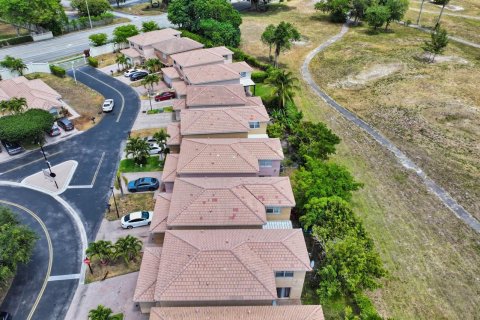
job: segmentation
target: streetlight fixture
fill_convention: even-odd
[[[92,21],[91,18],[88,5],[88,0],[85,0],[87,12],[89,20],[91,30],[92,29],[93,29]]]
[[[40,143],[40,148],[46,163],[49,171],[49,175],[53,180],[57,189],[59,189],[58,185],[55,179],[56,175],[54,172],[52,172],[50,163],[47,158],[44,150],[42,145]]]
[[[152,91],[149,89],[147,89],[148,99],[149,97],[150,111],[151,111],[153,110],[151,98]]]
[[[75,83],[77,84],[76,74],[75,72],[74,61],[71,61],[73,73]]]
[[[114,202],[115,208],[116,210],[117,218],[120,218],[119,213],[119,212],[115,196],[114,192],[114,188],[113,186],[109,188],[111,189]]]

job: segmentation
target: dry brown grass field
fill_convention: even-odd
[[[383,282],[383,287],[369,294],[382,316],[398,319],[474,319],[480,312],[480,237],[455,217],[436,197],[429,193],[416,175],[400,166],[391,153],[385,150],[363,132],[341,117],[312,92],[301,80],[295,100],[307,120],[325,122],[342,140],[333,161],[346,165],[365,187],[355,194],[353,202],[355,210],[362,218],[375,243],[389,273]],[[428,36],[418,31],[394,26],[394,33],[367,36],[362,28],[350,30],[345,38],[315,59],[310,68],[318,83],[340,102],[374,125],[396,143],[472,212],[478,212],[474,199],[479,197],[475,192],[475,158],[470,151],[478,126],[478,98],[473,79],[479,72],[474,50],[452,44],[445,54],[468,60],[467,64],[452,62],[428,65],[414,58],[421,53],[419,45]],[[340,26],[329,23],[324,15],[315,12],[311,1],[293,0],[266,13],[244,13],[242,27],[242,49],[262,59],[268,59],[268,48],[260,43],[260,34],[268,24],[286,21],[293,22],[305,38],[303,42],[280,56],[280,63],[301,78],[300,68],[306,54],[321,43],[340,30]],[[372,81],[372,73],[363,72],[376,65],[383,65],[382,73],[391,71],[390,75]],[[424,108],[402,106],[413,97],[424,102],[433,102]],[[350,75],[355,87],[343,88],[335,84],[347,80]],[[341,319],[341,315],[333,312],[327,307],[325,311],[328,319]],[[365,78],[367,82],[363,85],[355,83]],[[379,108],[387,102],[393,106]],[[454,107],[447,107],[455,101]]]

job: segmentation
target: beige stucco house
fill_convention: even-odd
[[[204,45],[196,41],[189,38],[180,38],[176,37],[154,44],[153,47],[156,55],[165,66],[172,66],[174,62],[172,55],[190,51],[200,49],[204,47]]]
[[[163,247],[146,247],[143,257],[133,301],[139,303],[142,312],[148,313],[152,307],[227,306],[270,306],[274,304],[295,303],[299,304],[306,272],[311,271],[309,256],[301,229],[277,230],[249,229],[234,229],[230,230],[170,230],[166,231]]]

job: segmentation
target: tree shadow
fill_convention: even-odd
[[[288,6],[284,4],[280,3],[276,3],[278,4],[269,4],[266,6],[259,9],[261,10],[256,11],[256,10],[252,8],[248,10],[243,11],[241,15],[248,16],[259,16],[257,15],[265,16],[269,16],[277,14],[281,12],[288,12],[294,10],[296,10],[296,7]]]

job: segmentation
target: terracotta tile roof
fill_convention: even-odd
[[[277,298],[274,271],[311,271],[310,263],[305,243],[301,229],[283,230],[239,229],[227,230],[180,230],[166,231],[160,266],[157,271],[156,266],[142,272],[158,273],[155,290],[154,301],[193,301],[272,300]]]
[[[290,305],[288,306],[229,306],[207,307],[156,307],[151,309],[150,320],[324,320],[323,311],[321,305]]]
[[[184,96],[186,95],[186,91],[187,85],[182,81],[173,81],[172,83],[172,87],[175,91],[178,97],[179,96]]]
[[[261,98],[262,97],[255,96],[251,96],[253,97],[247,97],[247,99],[251,105],[254,105],[263,106],[263,102]]]
[[[176,178],[167,221],[168,227],[191,226],[214,226],[255,225],[260,226],[266,223],[265,206],[291,207],[295,206],[295,202],[289,179],[288,177],[255,177],[249,178],[230,177],[226,178]]]
[[[134,43],[142,46],[151,45],[158,43],[163,41],[177,36],[181,34],[181,32],[177,30],[170,28],[164,28],[166,29],[157,30],[144,33],[128,38],[127,40]]]
[[[175,54],[171,55],[171,57],[175,63],[183,68],[188,68],[192,67],[212,64],[219,63],[223,63],[225,59],[222,55],[220,55],[209,49],[197,49],[199,50],[194,50]]]
[[[243,86],[239,84],[235,84],[231,85],[224,85],[192,86],[188,86],[187,90],[186,106],[190,107],[229,106],[242,106],[249,105],[249,101],[245,93]]]
[[[265,107],[254,106],[254,107],[217,108],[197,109],[190,109],[182,110],[181,115],[181,132],[182,136],[198,134],[221,133],[229,133],[246,132],[250,131],[249,122],[252,121],[267,122],[270,120]]]
[[[141,55],[136,49],[132,48],[128,48],[126,49],[122,49],[120,52],[126,56],[132,58],[136,58],[141,56]]]
[[[22,97],[26,99],[27,105],[30,108],[39,108],[48,111],[54,107],[62,107],[61,99],[61,95],[40,79],[29,80],[22,76],[11,79],[0,81],[0,101],[8,100],[14,97]]]
[[[172,193],[159,193],[156,199],[152,220],[150,227],[150,233],[162,233],[166,231],[167,227],[167,220],[170,204]]]
[[[242,61],[240,62],[236,62],[229,64],[227,64],[228,68],[229,68],[239,73],[242,72],[252,72],[253,70],[253,68],[249,66],[246,62]]]
[[[176,173],[178,160],[179,158],[179,154],[175,154],[171,153],[166,156],[166,157],[162,175],[162,182],[172,182],[175,180],[177,172]]]
[[[178,122],[174,122],[176,123],[170,123],[167,127],[167,133],[170,137],[167,140],[167,145],[180,145],[181,141],[180,130],[180,123]]]
[[[218,47],[208,48],[209,51],[221,56],[228,55],[233,55],[233,51],[230,50],[224,46],[222,46]]]
[[[143,256],[139,274],[136,287],[134,294],[133,300],[136,302],[145,302],[154,301],[154,296],[156,285],[157,279],[157,275],[160,263],[160,259],[162,251],[162,247],[146,247]]]
[[[184,174],[193,173],[200,174],[202,173],[207,174],[258,173],[259,169],[258,160],[282,160],[284,156],[279,139],[246,139],[183,139],[177,166],[177,174]]]
[[[188,68],[186,68],[183,70],[185,77],[185,81],[187,81],[191,84],[195,85],[212,83],[226,81],[240,80],[240,76],[239,73],[229,68],[227,64],[212,64],[210,65],[206,65]]]
[[[184,99],[175,99],[173,103],[173,109],[176,110],[181,110],[186,108],[186,100]],[[187,87],[187,93],[188,95],[188,91],[189,87]]]
[[[159,51],[168,55],[174,54],[202,48],[204,47],[204,45],[196,41],[189,38],[180,38],[176,37],[171,39],[170,39],[154,44],[153,48]]]
[[[180,75],[176,69],[172,67],[166,67],[161,69],[162,73],[172,80],[179,79],[180,79]]]

